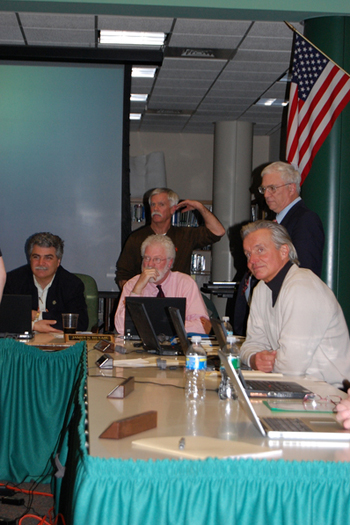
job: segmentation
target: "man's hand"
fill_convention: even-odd
[[[337,420],[342,423],[345,429],[350,429],[350,388],[348,391],[348,398],[343,400],[338,404],[336,408],[337,412],[336,417]]]
[[[223,236],[225,233],[225,229],[221,223],[210,210],[200,202],[195,200],[190,200],[186,199],[176,205],[176,211],[180,210],[183,212],[189,211],[196,210],[202,215],[205,225],[211,232],[218,236]]]
[[[151,279],[152,279],[151,283],[152,282],[156,281],[159,276],[159,271],[155,268],[145,268],[142,272],[132,291],[132,293],[134,293],[140,296],[143,290]]]
[[[186,199],[182,201],[176,205],[176,211],[180,210],[183,212],[195,210],[198,210],[202,215],[203,208],[205,208],[205,206],[201,203],[199,201]]]
[[[277,351],[272,351],[264,350],[253,355],[250,360],[250,365],[252,369],[259,370],[267,373],[272,372],[277,353]]]
[[[205,334],[209,334],[212,328],[212,325],[210,320],[203,316],[199,318],[204,329]]]
[[[57,322],[56,320],[48,320],[44,319],[46,320],[40,320],[34,323],[33,330],[42,333],[56,332],[57,333],[63,333],[62,330],[58,330],[53,327]]]

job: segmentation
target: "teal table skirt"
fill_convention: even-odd
[[[33,480],[48,482],[56,471],[54,460],[56,454],[60,452],[60,460],[64,465],[67,452],[67,428],[74,409],[74,404],[77,400],[80,387],[83,383],[86,371],[86,343],[80,343],[59,352],[44,352],[38,349],[10,339],[2,339],[0,345],[0,479],[16,483]]]
[[[209,459],[205,460],[138,460],[104,459],[89,456],[86,449],[83,404],[76,430],[76,451],[72,462],[74,466],[69,479],[74,482],[69,499],[71,513],[67,522],[76,525],[224,525],[230,524],[249,525],[338,525],[350,524],[350,464],[346,463],[240,459],[228,460]]]

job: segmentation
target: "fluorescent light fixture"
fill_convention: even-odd
[[[140,120],[142,115],[141,113],[130,113],[129,115],[129,119],[132,120]]]
[[[132,77],[135,78],[154,78],[156,71],[157,68],[153,67],[146,67],[142,68],[138,67],[133,67],[132,70]]]
[[[146,102],[148,97],[148,95],[146,94],[131,94],[130,99],[131,102]]]
[[[100,33],[99,44],[110,44],[126,46],[146,46],[161,47],[164,43],[167,34],[160,32],[146,32],[124,31],[117,31],[101,30]]]
[[[265,98],[260,98],[255,104],[255,105],[264,106],[270,106],[277,107],[284,106],[288,105],[288,101],[283,100],[285,99]]]

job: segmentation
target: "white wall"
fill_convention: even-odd
[[[180,199],[188,198],[199,200],[212,200],[213,162],[213,135],[205,134],[139,133],[141,132],[130,132],[130,156],[144,155],[156,151],[163,151],[165,156],[166,171],[167,177],[167,186],[179,194]]]
[[[181,198],[187,198],[201,200],[212,200],[213,162],[214,136],[209,134],[183,134],[161,133],[148,133],[130,132],[130,156],[145,155],[155,151],[164,151],[167,179],[167,186],[177,192]],[[269,136],[254,136],[253,141],[253,153],[252,166],[253,170],[257,167],[270,161],[271,149],[275,151],[277,147],[271,148]],[[279,159],[271,158],[271,162]]]

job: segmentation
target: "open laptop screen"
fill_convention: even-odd
[[[186,298],[177,298],[167,297],[163,298],[153,297],[126,297],[125,320],[125,335],[138,336],[138,333],[132,319],[129,311],[127,307],[129,303],[143,303],[145,307],[151,323],[157,336],[164,335],[168,337],[172,337],[176,336],[176,333],[168,311],[168,307],[174,307],[179,309],[183,320],[185,319],[186,302]]]
[[[8,295],[4,294],[0,306],[0,335],[10,335],[18,337],[28,338],[32,337],[32,321],[31,317],[32,311],[32,297],[29,295]]]

